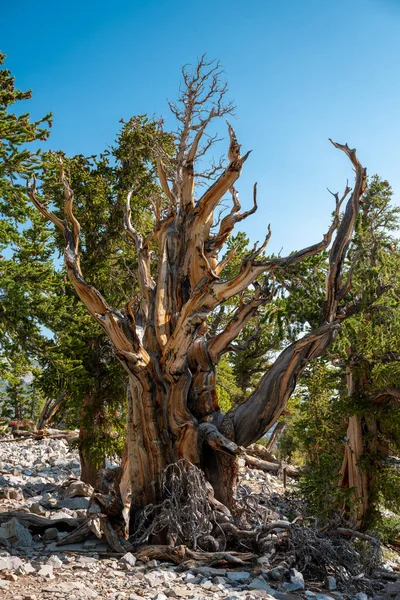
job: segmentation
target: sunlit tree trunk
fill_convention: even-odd
[[[262,255],[271,234],[269,230],[264,243],[247,254],[236,277],[224,279],[224,269],[232,258],[233,252],[221,260],[219,255],[236,224],[254,212],[257,207],[256,187],[254,187],[254,207],[242,213],[237,190],[233,187],[250,153],[242,154],[234,130],[229,125],[228,165],[217,173],[217,178],[198,198],[195,193],[196,165],[211,143],[205,132],[211,120],[229,113],[232,107],[223,103],[226,86],[220,84],[218,68],[202,60],[193,73],[183,72],[182,108],[171,107],[180,124],[175,158],[170,165],[161,154],[157,156],[158,174],[163,194],[153,200],[154,216],[154,233],[144,239],[132,223],[130,205],[132,190],[127,194],[125,228],[137,250],[139,298],[127,303],[122,313],[112,309],[98,291],[85,280],[80,267],[78,246],[80,226],[73,213],[73,194],[60,161],[61,179],[65,193],[65,221],[50,212],[46,203],[40,201],[34,186],[29,193],[36,207],[62,231],[66,239],[65,261],[69,277],[78,295],[96,321],[108,334],[117,357],[129,376],[130,388],[128,412],[127,451],[122,493],[127,494],[130,485],[133,505],[138,507],[159,501],[162,495],[162,475],[166,466],[182,457],[203,468],[219,499],[230,507],[236,482],[236,458],[242,448],[258,440],[278,419],[295,387],[297,378],[309,361],[322,355],[331,342],[348,308],[339,305],[350,286],[350,278],[342,282],[342,267],[352,235],[365,182],[365,172],[352,149],[338,144],[333,144],[346,154],[355,169],[356,179],[353,193],[347,186],[342,199],[336,194],[336,206],[332,225],[319,242],[287,256],[265,259]],[[222,355],[232,349],[234,341],[261,306],[274,301],[274,272],[289,270],[291,266],[328,248],[332,241],[327,272],[325,304],[321,308],[320,326],[286,348],[278,357],[247,400],[223,414],[218,405],[215,369]],[[250,286],[254,286],[254,292],[243,298],[225,329],[209,334],[207,321],[217,307],[235,296],[241,296]],[[228,192],[233,200],[231,212],[214,225],[215,212]],[[155,241],[158,249],[155,258],[150,252],[150,243]],[[343,216],[339,219],[341,205],[345,198],[347,203]],[[206,111],[210,98],[212,109]]]
[[[351,500],[350,518],[356,528],[361,527],[368,509],[369,504],[368,483],[368,478],[366,470],[362,468],[361,461],[364,454],[364,440],[362,428],[362,417],[359,415],[354,415],[349,418],[346,437],[345,451],[341,473],[340,486],[353,490],[353,496]],[[355,393],[357,388],[354,375],[349,364],[346,369],[347,385],[347,392],[350,397]]]

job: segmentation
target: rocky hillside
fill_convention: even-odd
[[[283,523],[288,520],[289,505],[284,499],[282,485],[278,478],[241,465],[242,494],[250,494],[266,486],[275,504],[270,509],[271,515],[283,525],[270,532],[271,540],[277,544],[277,548],[235,568],[230,565],[222,567],[218,563],[205,565],[191,560],[179,565],[151,560],[142,563],[132,552],[114,554],[103,541],[93,536],[83,542],[64,544],[63,540],[85,519],[93,489],[79,481],[79,462],[77,453],[62,439],[23,440],[1,439],[0,479],[1,492],[0,509],[0,600],[38,600],[44,598],[73,600],[87,598],[130,600],[179,598],[246,599],[266,598],[270,600],[344,600],[353,598],[365,600],[369,597],[384,600],[400,600],[400,578],[396,573],[396,562],[384,561],[380,568],[380,575],[371,576],[360,572],[349,577],[345,586],[340,577],[335,577],[335,564],[325,578],[309,577],[310,565],[303,561],[300,567],[297,557],[299,550],[282,541],[278,533],[288,536]]]

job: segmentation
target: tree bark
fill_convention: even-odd
[[[350,518],[354,527],[358,529],[363,525],[369,505],[369,489],[367,471],[360,466],[360,462],[364,454],[364,444],[362,428],[362,417],[358,415],[354,415],[349,418],[347,430],[345,452],[341,471],[340,486],[346,488],[353,490],[354,495],[350,507]],[[351,396],[362,387],[361,381],[356,381],[350,364],[346,366],[347,387],[348,395]]]
[[[159,502],[163,495],[162,478],[165,467],[182,457],[203,468],[215,491],[216,498],[228,506],[232,505],[237,473],[236,456],[242,452],[242,448],[258,440],[279,417],[295,387],[297,378],[308,362],[324,353],[346,313],[344,306],[338,316],[339,303],[348,288],[349,282],[342,283],[342,267],[353,232],[366,175],[353,150],[338,144],[333,144],[346,154],[356,171],[356,183],[341,220],[340,207],[351,191],[347,187],[341,200],[336,194],[336,207],[332,224],[320,242],[285,257],[259,259],[272,233],[269,229],[264,243],[246,256],[237,275],[230,279],[224,279],[224,269],[230,260],[219,260],[218,255],[236,223],[253,212],[257,206],[255,187],[252,211],[240,214],[240,202],[234,186],[250,153],[243,154],[233,129],[229,124],[228,164],[199,199],[195,199],[195,162],[208,146],[204,134],[209,121],[229,113],[222,100],[227,87],[220,87],[213,68],[204,74],[207,64],[203,58],[194,73],[184,73],[185,87],[182,96],[182,112],[170,105],[180,124],[176,158],[169,169],[157,155],[158,173],[163,194],[154,204],[155,221],[153,235],[144,239],[131,222],[130,198],[132,190],[126,195],[125,230],[137,249],[139,302],[132,298],[121,312],[112,309],[97,289],[85,281],[81,269],[78,249],[80,226],[73,213],[73,196],[60,159],[60,176],[65,195],[65,221],[55,215],[38,199],[35,184],[29,190],[30,197],[39,211],[63,232],[66,241],[65,261],[69,279],[91,315],[109,336],[116,355],[129,376],[127,448],[121,487],[125,505],[129,503],[129,490],[134,509]],[[275,270],[282,272],[329,247],[335,233],[328,264],[325,305],[321,309],[321,326],[284,350],[247,400],[223,415],[218,405],[215,368],[224,352],[230,351],[231,345],[260,306],[272,301],[271,284],[263,286],[256,281],[262,276],[273,281]],[[252,298],[243,300],[226,328],[210,336],[207,330],[207,320],[219,305],[247,290],[252,284],[256,289]],[[213,233],[214,214],[227,192],[231,193],[233,205],[231,213],[223,219],[217,232]],[[151,266],[150,238],[157,244],[157,269]],[[204,99],[213,98],[212,110],[207,114],[204,110]],[[203,96],[208,81],[210,93]]]
[[[37,428],[39,430],[43,429],[48,426],[61,406],[65,399],[66,393],[64,389],[59,396],[54,401],[50,398],[46,401],[41,414],[38,421]]]
[[[349,514],[352,525],[357,529],[366,527],[368,521],[373,479],[373,469],[367,467],[366,460],[381,460],[389,454],[389,447],[387,443],[379,439],[379,428],[375,415],[354,415],[349,418],[346,437],[346,443],[339,484],[342,487],[353,490],[353,497],[349,509]],[[365,393],[366,382],[368,378],[368,367],[366,364],[363,370],[359,365],[355,376],[350,363],[346,369],[348,392],[349,396],[357,392],[361,395]],[[386,390],[378,394],[375,398],[371,398],[371,404],[382,402],[391,398],[391,394]]]
[[[88,484],[96,487],[98,469],[103,465],[98,465],[93,459],[89,450],[91,435],[93,435],[93,431],[92,427],[95,427],[93,419],[95,413],[96,403],[93,393],[89,393],[85,396],[81,410],[81,415],[79,435],[78,441],[79,445],[79,453],[81,468],[81,480]],[[92,426],[87,425],[90,420],[93,424]]]

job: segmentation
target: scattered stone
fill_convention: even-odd
[[[78,510],[82,509],[87,510],[89,506],[90,499],[85,497],[78,496],[76,497],[68,497],[60,501],[59,504],[60,507],[65,509]]]
[[[244,581],[250,578],[250,574],[249,572],[231,571],[232,572],[227,572],[227,576],[229,580],[236,581]]]
[[[43,540],[47,542],[48,541],[52,541],[58,539],[58,529],[54,527],[49,527],[51,528],[46,529],[42,537]]]
[[[225,569],[221,569],[210,567],[199,567],[192,570],[197,574],[204,576],[202,577],[226,576],[226,572],[227,573]]]
[[[1,557],[0,560],[0,571],[13,570],[15,570],[23,566],[23,564],[22,560],[18,557],[14,557],[8,556],[10,557]]]
[[[268,572],[268,577],[274,581],[282,581],[285,576],[288,572],[288,568],[280,566],[272,569]]]
[[[92,486],[79,480],[73,480],[67,488],[65,492],[65,497],[71,497],[69,498],[78,497],[90,497],[94,490]]]
[[[73,593],[73,597],[80,598],[94,598],[98,596],[97,592],[88,587],[80,582],[62,582],[60,583],[51,585],[44,588],[43,587],[43,591],[48,592],[63,594],[68,593]]]
[[[271,594],[276,590],[274,590],[266,583],[264,579],[260,577],[255,577],[251,582],[248,587],[253,590],[263,590],[269,594]]]
[[[53,571],[53,566],[51,565],[44,565],[39,569],[38,574],[49,579],[54,579],[55,577]]]
[[[203,589],[210,590],[214,587],[212,582],[210,580],[206,580],[200,584]]]
[[[77,562],[81,565],[86,566],[93,564],[97,564],[97,562],[98,562],[96,558],[88,556],[82,556],[80,557],[79,557]]]
[[[291,569],[290,570],[290,583],[288,584],[284,584],[286,591],[290,591],[290,592],[294,591],[303,590],[305,589],[305,584],[304,579],[302,573],[293,568]]]
[[[386,589],[385,590],[388,595],[393,595],[400,594],[400,578],[395,582],[391,582],[386,585]]]
[[[24,500],[22,489],[18,487],[14,487],[6,486],[0,490],[1,497],[6,499],[20,501]]]
[[[151,572],[144,575],[144,578],[148,584],[152,587],[156,587],[161,585],[161,579],[158,572]]]
[[[37,571],[35,569],[30,562],[26,562],[28,563],[23,563],[17,570],[17,574],[20,575],[28,575],[33,573]]]
[[[58,556],[54,555],[51,555],[46,562],[47,565],[51,565],[54,568],[61,568],[63,565],[63,563]]]
[[[39,516],[44,516],[46,515],[46,511],[44,507],[38,503],[32,503],[29,508],[30,508],[30,512]]]
[[[120,559],[120,561],[129,567],[134,567],[136,564],[136,558],[132,553],[128,552]]]
[[[7,522],[2,524],[0,528],[0,539],[6,540],[14,547],[28,547],[32,546],[32,536],[28,530],[20,524],[16,518],[12,518],[11,520]]]
[[[331,576],[328,576],[327,579],[326,583],[329,590],[330,591],[335,591],[337,588],[337,583],[335,577]]]
[[[154,560],[150,560],[147,564],[148,569],[149,568],[153,568],[157,567],[159,563],[158,562],[157,560],[153,559]]]

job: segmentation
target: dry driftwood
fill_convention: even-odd
[[[252,444],[245,449],[245,453],[250,456],[254,456],[266,461],[271,462],[276,464],[277,460],[273,453],[264,446],[260,444]]]
[[[0,524],[10,521],[12,518],[16,518],[23,526],[37,533],[53,526],[61,531],[68,531],[73,530],[80,526],[86,519],[62,518],[64,519],[51,519],[29,513],[14,511],[9,512],[4,512],[0,513]]]
[[[374,544],[379,545],[379,540],[376,538],[367,534],[362,533],[358,531],[351,529],[342,527],[338,527],[335,531],[341,535],[342,535],[350,537],[356,537],[370,542]]]
[[[76,431],[62,430],[51,430],[29,431],[18,429],[14,429],[12,434],[15,438],[19,438],[40,440],[45,438],[48,439],[64,439],[69,442],[74,441],[78,439],[78,435]],[[9,439],[6,441],[10,441]]]
[[[257,469],[273,473],[277,473],[281,470],[285,471],[287,476],[294,478],[299,478],[300,472],[296,467],[290,466],[283,466],[277,462],[269,462],[256,457],[248,455],[247,450],[243,457],[247,465]]]
[[[200,563],[227,564],[243,564],[256,558],[255,554],[251,553],[231,552],[227,553],[223,552],[208,552],[192,550],[183,545],[174,547],[163,545],[154,545],[141,548],[136,554],[136,559],[146,562],[153,559],[170,561],[179,564],[191,559]]]
[[[230,535],[236,538],[251,539],[256,539],[261,535],[272,531],[276,529],[290,529],[291,525],[289,521],[278,520],[271,523],[265,524],[258,527],[254,529],[248,530],[242,530],[237,527],[232,523],[222,523],[219,525],[225,534]]]
[[[75,529],[67,536],[58,541],[57,544],[58,546],[62,546],[70,544],[78,543],[85,540],[92,534],[92,530],[90,524],[90,519],[86,519]]]

